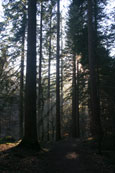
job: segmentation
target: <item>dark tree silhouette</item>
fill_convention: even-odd
[[[37,136],[36,117],[36,0],[35,1],[31,0],[29,0],[28,3],[28,37],[27,58],[27,62],[26,77],[26,81],[25,106],[25,119],[24,124],[25,122],[24,129],[24,136],[22,140],[22,145],[28,146],[33,148],[33,146],[37,146],[38,150],[39,148],[39,146]]]
[[[93,30],[92,17],[92,0],[88,0],[88,51],[89,63],[90,79],[91,98],[91,103],[92,117],[93,127],[95,134],[94,134],[98,142],[99,148],[99,152],[101,152],[101,145],[102,135],[102,131],[100,117],[100,105],[98,95],[97,87],[97,83],[96,80],[97,82],[96,69],[96,62],[94,52],[95,48],[94,50],[93,34]]]
[[[56,140],[60,140],[61,138],[60,119],[60,82],[59,69],[60,53],[60,0],[57,0],[57,50],[56,65]]]

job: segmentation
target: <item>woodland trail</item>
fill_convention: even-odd
[[[53,144],[50,143],[45,146],[40,152],[33,149],[29,150],[24,149],[22,148],[16,147],[15,148],[16,144],[6,144],[0,145],[0,173],[26,173],[24,172],[31,173],[115,173],[113,170],[114,165],[110,163],[110,159],[109,159],[102,155],[96,154],[96,150],[93,143],[86,141],[81,141],[80,139],[76,139],[68,138],[70,139],[65,139],[58,142],[54,142]]]
[[[102,156],[93,152],[86,147],[88,146],[83,145],[83,141],[82,143],[78,138],[78,140],[72,139],[68,139],[70,140],[61,141],[56,143],[53,147],[51,151],[47,154],[46,155],[46,165],[44,165],[45,168],[44,173],[113,173],[113,169],[108,168],[104,165],[104,161]]]

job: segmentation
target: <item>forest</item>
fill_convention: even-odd
[[[0,18],[0,172],[13,172],[20,173],[24,172],[53,173],[115,173],[115,4],[114,0],[1,0],[2,6],[2,15]]]

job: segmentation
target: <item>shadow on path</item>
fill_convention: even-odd
[[[53,147],[51,151],[50,152],[46,154],[45,168],[44,173],[113,173],[113,171],[109,169],[106,169],[104,166],[102,157],[90,151],[81,144],[83,143],[79,141],[81,140],[70,139],[69,140],[57,142]]]

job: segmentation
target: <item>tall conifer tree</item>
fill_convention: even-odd
[[[60,66],[59,68],[60,54],[60,0],[57,0],[57,50],[56,65],[56,140],[60,140],[61,138],[60,119],[60,79],[59,70]]]
[[[28,41],[27,57],[27,61],[26,78],[26,85],[25,102],[25,121],[24,136],[21,144],[24,145],[31,147],[36,146],[37,146],[39,150],[39,146],[37,136],[36,118],[36,0],[29,0],[28,3]]]
[[[88,51],[89,63],[90,79],[91,96],[91,101],[92,117],[93,123],[95,135],[97,140],[98,140],[99,148],[99,152],[101,152],[101,145],[102,135],[102,131],[100,117],[100,105],[98,96],[97,85],[96,80],[97,82],[96,66],[96,62],[94,53],[95,49],[94,50],[93,33],[93,25],[92,21],[93,17],[92,12],[92,0],[88,0]]]

